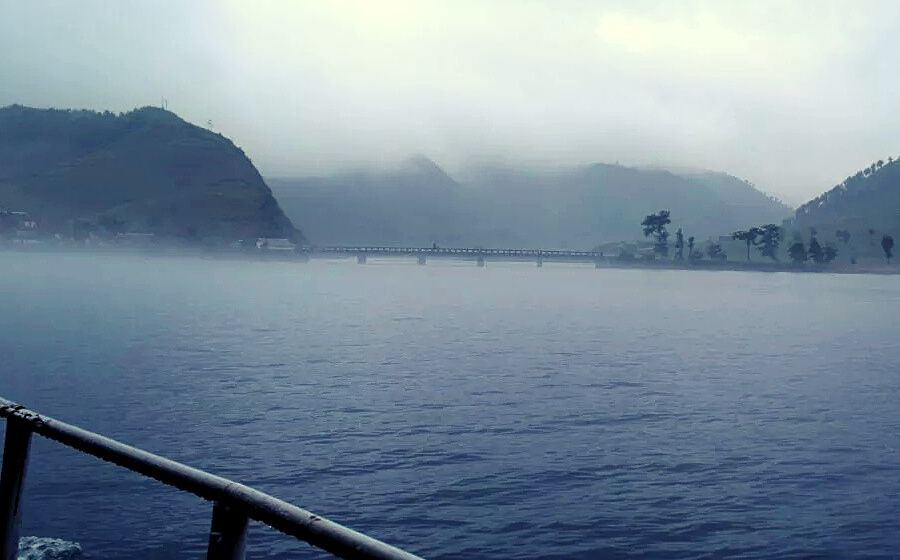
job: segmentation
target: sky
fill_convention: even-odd
[[[739,176],[795,205],[813,197],[875,160],[900,155],[900,2],[889,0],[742,1],[410,0],[331,1],[269,0],[0,0],[0,104],[122,111],[167,100],[169,108],[186,119],[223,133],[244,149],[265,176],[320,175],[348,168],[389,165],[417,153],[429,156],[453,174],[471,164],[496,161],[532,167],[599,162],[713,169]]]

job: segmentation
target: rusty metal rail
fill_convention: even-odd
[[[342,558],[355,559],[414,560],[420,558],[247,486],[124,444],[109,438],[39,414],[0,397],[0,417],[6,418],[6,432],[0,481],[0,560],[15,560],[21,519],[21,498],[31,439],[33,433],[206,499],[214,503],[207,559],[239,559],[245,557],[247,520],[256,520]]]

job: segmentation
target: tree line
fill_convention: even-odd
[[[751,262],[751,249],[755,247],[762,257],[775,261],[779,260],[779,248],[783,240],[784,229],[775,224],[766,224],[731,233],[731,239],[746,243],[746,261]],[[805,245],[799,232],[794,234],[793,242],[786,250],[792,262],[798,265],[810,261],[819,264],[826,264],[834,261],[838,254],[838,248],[832,243],[826,242],[824,246],[818,241],[816,228],[810,228],[809,244]],[[654,255],[660,258],[669,258],[669,234],[667,227],[671,222],[670,210],[660,210],[659,212],[647,215],[641,223],[645,238],[652,238]],[[703,252],[695,250],[695,240],[693,236],[687,237],[687,244],[682,229],[678,227],[675,237],[673,261],[684,261],[684,248],[688,247],[688,260],[693,261],[703,259]],[[712,260],[725,261],[727,257],[721,245],[713,243],[707,247],[706,254]],[[885,233],[880,243],[886,259],[890,262],[894,245],[893,237]],[[846,246],[852,238],[849,230],[837,230],[834,236]],[[870,230],[870,235],[874,235],[874,230]]]
[[[657,213],[646,216],[642,222],[644,236],[653,240],[653,249],[656,256],[668,259],[669,251],[669,233],[666,226],[671,223],[670,210],[662,210]],[[686,240],[682,229],[678,228],[675,233],[674,254],[673,258],[676,262],[685,260],[684,249],[688,248],[687,259],[691,261],[701,260],[704,256],[704,251],[696,248],[696,241],[694,236],[689,236]],[[705,254],[710,260],[721,261],[727,260],[727,256],[721,245],[713,243],[706,248]]]

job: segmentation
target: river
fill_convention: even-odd
[[[900,284],[894,276],[596,269],[576,264],[490,263],[482,270],[470,262],[430,260],[426,267],[404,260],[269,262],[159,257],[0,253],[0,395],[58,418],[259,488],[370,535],[430,558],[501,558],[892,557],[900,547]],[[39,438],[35,439],[25,493],[23,534],[78,541],[87,558],[145,559],[203,557],[211,505]],[[249,538],[250,558],[310,557],[306,545],[254,523]]]

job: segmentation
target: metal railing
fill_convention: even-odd
[[[6,431],[0,480],[0,560],[16,560],[21,512],[22,493],[32,434],[36,434],[213,502],[213,508],[207,555],[208,559],[241,559],[245,557],[247,526],[251,518],[342,558],[355,559],[414,560],[420,558],[247,486],[127,445],[103,436],[37,413],[0,397],[0,417],[6,418]]]

